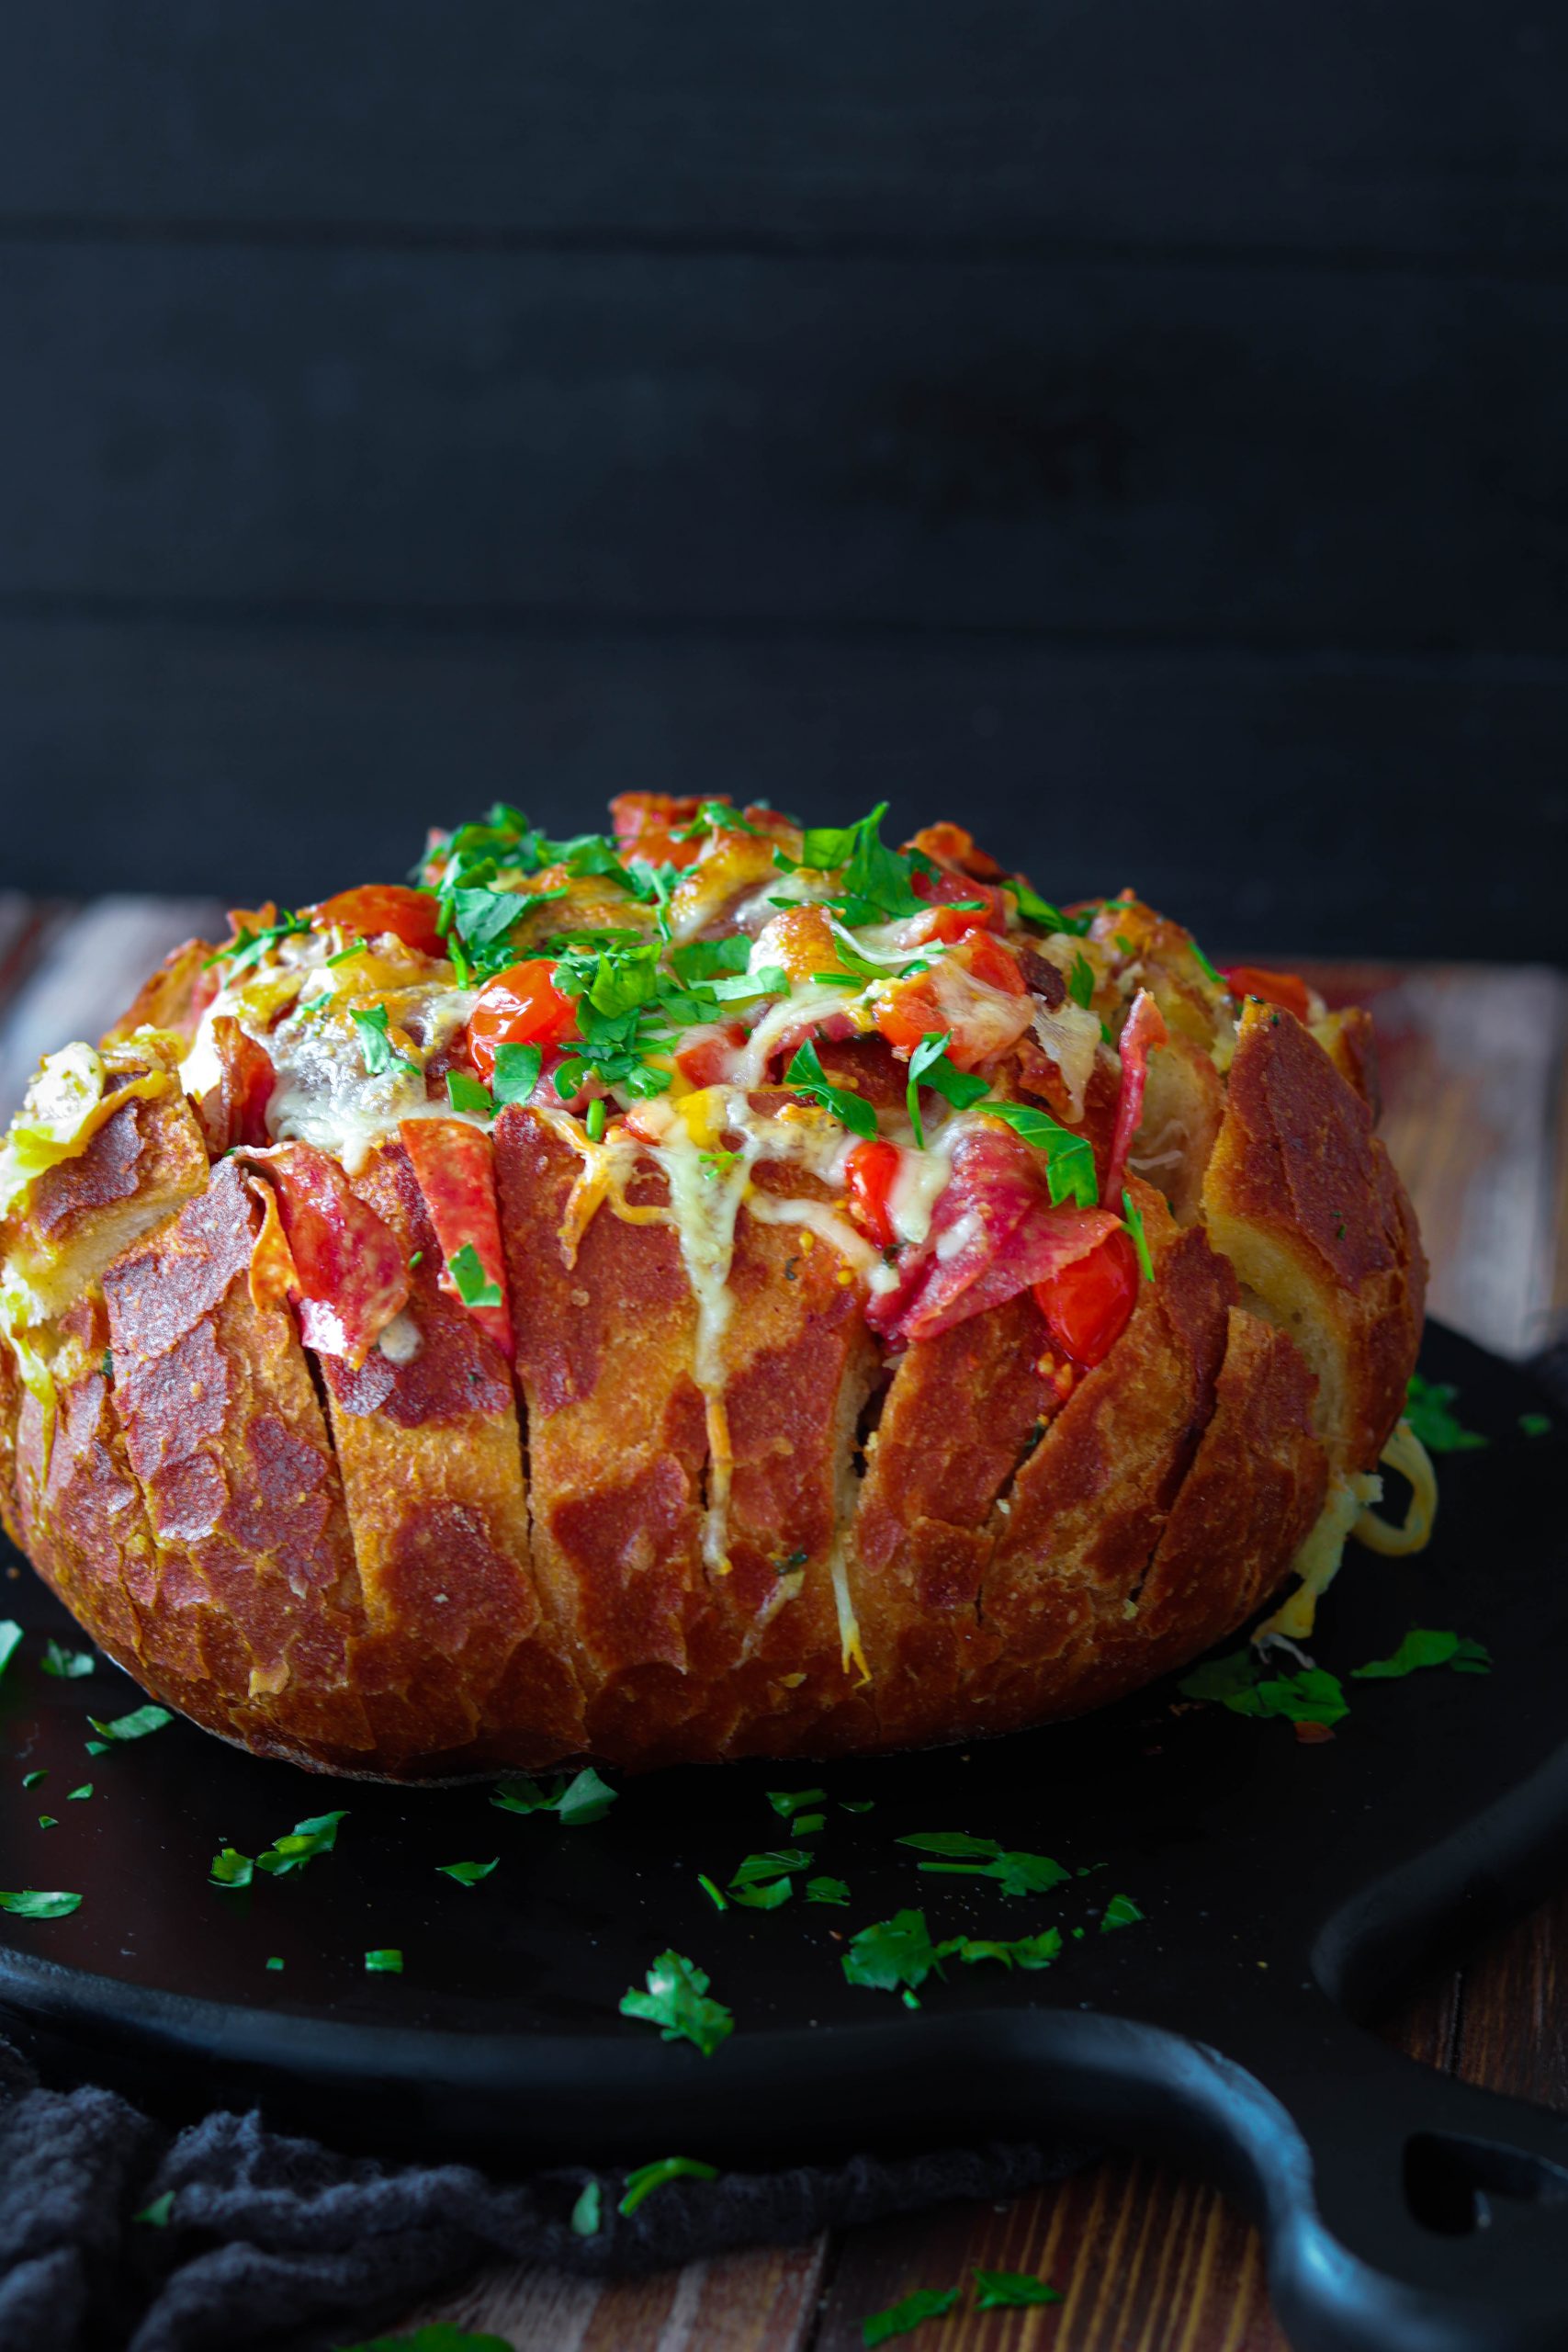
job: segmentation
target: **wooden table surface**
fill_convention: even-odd
[[[1273,2352],[1286,2342],[1269,2312],[1258,2238],[1240,2214],[1208,2186],[1147,2161],[1115,2154],[1007,2205],[962,2205],[704,2263],[637,2283],[603,2286],[536,2268],[494,2268],[405,2317],[404,2328],[433,2318],[497,2334],[522,2352],[852,2352],[864,2315],[921,2286],[949,2286],[971,2265],[1038,2272],[1062,2290],[1061,2305],[948,2319],[911,2339],[942,2352]],[[1568,977],[1544,967],[1334,966],[1314,972],[1325,992],[1373,1003],[1382,1044],[1386,1136],[1416,1200],[1433,1267],[1431,1311],[1500,1353],[1527,1356],[1568,1333]],[[1568,1893],[1453,1969],[1435,1973],[1382,2022],[1387,2037],[1413,2054],[1480,2084],[1568,2109]],[[6,1116],[38,1053],[75,1034],[94,1034],[162,949],[211,917],[192,901],[109,899],[80,910],[37,906],[0,893],[0,1117]]]

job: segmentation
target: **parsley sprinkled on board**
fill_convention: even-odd
[[[475,1245],[466,1241],[447,1262],[447,1271],[451,1276],[460,1301],[466,1307],[499,1307],[502,1303],[502,1293],[499,1283],[488,1278]]]
[[[340,2352],[514,2352],[512,2345],[495,2335],[468,2333],[443,2321],[425,2324],[412,2333],[381,2337],[342,2347]]]
[[[776,848],[774,864],[787,872],[803,867],[820,873],[839,873],[840,890],[824,902],[837,907],[848,925],[858,928],[924,911],[930,902],[912,888],[916,875],[933,881],[941,870],[921,852],[898,853],[881,842],[881,824],[888,807],[885,801],[851,827],[807,829],[798,862]]]
[[[1184,1697],[1223,1704],[1233,1712],[1249,1716],[1333,1725],[1350,1713],[1338,1677],[1315,1666],[1287,1676],[1261,1677],[1254,1653],[1243,1650],[1197,1668],[1180,1681],[1179,1688]]]
[[[221,962],[229,965],[228,979],[231,982],[238,975],[257,964],[273,945],[284,938],[310,933],[310,921],[301,914],[283,913],[274,924],[254,930],[244,925],[239,926],[233,942],[220,948],[202,965],[202,970],[209,969]]]
[[[0,1908],[17,1917],[42,1919],[51,1919],[69,1916],[80,1907],[83,1898],[79,1893],[57,1892],[42,1892],[29,1889],[11,1892],[0,1891]]]
[[[1492,1670],[1491,1652],[1482,1643],[1451,1631],[1417,1628],[1407,1633],[1392,1657],[1351,1669],[1351,1679],[1402,1679],[1417,1670],[1448,1666],[1460,1674],[1484,1675]]]
[[[104,1742],[113,1745],[134,1741],[156,1732],[174,1720],[171,1711],[150,1702],[118,1718],[107,1720],[89,1717],[88,1721]]]
[[[572,2233],[579,2236],[592,2236],[598,2234],[602,2226],[603,2198],[600,2183],[595,2179],[590,2179],[583,2187],[572,2207],[570,2224]]]
[[[266,1971],[274,1973],[283,1972],[285,1968],[285,1962],[282,1957],[276,1956],[267,1957],[265,1964]]]
[[[1098,1204],[1098,1185],[1091,1145],[1087,1137],[1066,1127],[1043,1110],[1021,1103],[998,1102],[986,1104],[986,1115],[1002,1119],[1027,1142],[1043,1151],[1045,1158],[1048,1190],[1054,1205],[1069,1201],[1087,1208]]]
[[[671,2156],[639,2166],[626,2175],[625,2191],[616,2208],[623,2216],[629,2217],[654,2191],[674,2180],[685,2177],[709,2182],[719,2177],[716,2167],[700,2160],[680,2156]]]
[[[1008,2271],[992,2271],[975,2266],[974,2270],[975,2291],[973,2307],[976,2312],[1055,2303],[1063,2301],[1060,2292],[1045,2281],[1032,2275]]]
[[[1073,917],[1039,895],[1020,876],[1009,877],[1005,887],[1016,900],[1020,920],[1047,933],[1076,936],[1086,935],[1092,921],[1093,910]]]
[[[231,1847],[224,1847],[213,1857],[209,1869],[209,1883],[219,1887],[235,1889],[248,1887],[254,1881],[254,1860]]]
[[[808,1042],[798,1047],[785,1072],[785,1084],[821,1104],[852,1131],[870,1141],[877,1135],[876,1114],[871,1103],[859,1094],[836,1086],[828,1080],[815,1046]]]
[[[897,1842],[943,1859],[920,1863],[922,1871],[984,1876],[998,1881],[1005,1894],[1015,1895],[1042,1893],[1070,1879],[1070,1871],[1052,1858],[1025,1851],[1004,1851],[997,1840],[957,1832],[919,1833],[902,1838]]]
[[[931,1940],[924,1912],[908,1907],[856,1933],[840,1960],[845,1978],[851,1984],[899,1993],[907,2007],[918,2007],[917,1989],[933,1971],[939,1973],[942,1951]]]
[[[46,1829],[58,1825],[58,1817],[44,1814],[40,1814],[38,1817],[38,1825],[40,1830]]]
[[[470,1888],[490,1876],[498,1868],[499,1860],[498,1857],[485,1862],[470,1860],[435,1866],[439,1872],[460,1885]]]
[[[1120,1894],[1111,1896],[1100,1918],[1100,1932],[1105,1934],[1142,1921],[1145,1916],[1131,1896]]]
[[[51,1637],[39,1663],[41,1669],[54,1679],[79,1679],[95,1671],[95,1657],[91,1651],[68,1649]]]
[[[84,1801],[91,1798],[94,1792],[94,1783],[90,1781],[78,1785],[67,1792],[67,1801]]]
[[[47,1768],[39,1768],[29,1771],[23,1775],[21,1784],[23,1790],[29,1790],[41,1783],[48,1776]]]
[[[953,1108],[961,1110],[970,1107],[988,1091],[989,1080],[978,1075],[960,1072],[948,1058],[946,1049],[952,1043],[951,1032],[929,1033],[918,1042],[910,1055],[907,1090],[907,1106],[918,1149],[926,1148],[918,1092],[922,1084],[939,1092]]]
[[[867,2316],[862,2323],[863,2346],[873,2347],[912,2331],[925,2321],[948,2314],[956,2307],[960,2296],[957,2289],[942,2290],[918,2289],[897,2303]]]
[[[389,1012],[384,1004],[367,1010],[354,1009],[351,1017],[358,1035],[367,1073],[373,1077],[389,1075],[400,1070],[417,1074],[416,1065],[391,1046],[389,1036]]]
[[[975,1964],[989,1961],[999,1962],[1010,1970],[1015,1966],[1026,1971],[1038,1971],[1050,1965],[1059,1957],[1064,1945],[1061,1931],[1054,1927],[1035,1934],[1013,1939],[987,1939],[959,1936],[946,1941],[939,1949],[942,1955],[954,1957],[964,1963]]]
[[[617,1792],[590,1765],[573,1776],[560,1775],[547,1790],[531,1775],[521,1773],[505,1775],[492,1790],[490,1802],[500,1809],[522,1815],[553,1811],[563,1826],[586,1826],[603,1817],[616,1800]]]
[[[772,1791],[767,1792],[768,1802],[774,1811],[787,1819],[798,1811],[820,1804],[826,1801],[827,1792],[820,1787],[797,1792]]]
[[[728,1907],[727,1898],[714,1881],[705,1873],[698,1873],[698,1883],[718,1911],[722,1912]]]
[[[161,2229],[168,2226],[174,2208],[175,2193],[171,2189],[156,2197],[132,2216],[132,2222]]]
[[[688,2040],[705,2056],[712,2056],[734,2029],[733,2014],[721,2002],[708,1997],[710,1978],[695,1962],[670,1950],[651,1962],[646,1975],[647,1991],[628,1990],[618,2004],[620,2014],[657,2025],[664,2041]]]
[[[0,1620],[0,1674],[4,1673],[6,1668],[22,1640],[22,1628],[15,1621]]]
[[[1190,952],[1207,978],[1215,986],[1223,989],[1225,985],[1223,977],[1195,940],[1190,943]]]
[[[1462,1427],[1452,1409],[1459,1393],[1453,1384],[1431,1383],[1418,1373],[1410,1376],[1405,1416],[1415,1435],[1430,1453],[1446,1453],[1483,1448],[1491,1442],[1485,1436]]]
[[[365,1968],[367,1973],[402,1973],[404,1965],[402,1951],[397,1948],[378,1948],[367,1951],[365,1956]]]
[[[1551,1417],[1543,1412],[1532,1411],[1520,1414],[1517,1418],[1517,1425],[1521,1432],[1528,1437],[1538,1438],[1550,1434],[1553,1426]]]
[[[1083,1010],[1088,1010],[1091,1003],[1096,985],[1096,975],[1094,967],[1080,949],[1077,953],[1067,976],[1067,990],[1074,1003]]]
[[[255,1858],[255,1867],[276,1877],[302,1870],[315,1856],[334,1850],[338,1826],[348,1815],[344,1808],[318,1816],[310,1817],[297,1824],[293,1831],[276,1840],[274,1845]]]
[[[808,1904],[846,1906],[850,1899],[850,1891],[847,1883],[834,1876],[819,1875],[811,1878],[806,1883],[805,1898]]]

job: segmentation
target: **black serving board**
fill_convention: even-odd
[[[0,1915],[0,2017],[60,2074],[114,2082],[165,2112],[259,2099],[272,2118],[344,2143],[491,2162],[642,2160],[675,2150],[733,2165],[1008,2135],[1094,2136],[1179,2154],[1222,2180],[1264,2223],[1275,2301],[1298,2351],[1541,2352],[1568,2345],[1568,2120],[1457,2084],[1394,2053],[1355,2021],[1416,1963],[1529,1903],[1568,1872],[1568,1419],[1519,1373],[1438,1329],[1423,1355],[1491,1445],[1444,1458],[1437,1538],[1418,1560],[1388,1562],[1355,1547],[1323,1611],[1314,1654],[1337,1672],[1391,1653],[1411,1625],[1453,1627],[1490,1646],[1495,1672],[1345,1684],[1353,1710],[1331,1743],[1301,1745],[1288,1724],[1180,1704],[1168,1684],[1075,1725],[873,1762],[678,1771],[628,1782],[603,1822],[575,1830],[494,1808],[483,1785],[414,1792],[325,1780],[240,1755],[184,1724],[91,1758],[86,1719],[134,1706],[136,1687],[106,1662],[77,1681],[40,1671],[41,1636],[71,1626],[25,1567],[0,1592],[30,1635],[0,1682],[0,1885],[82,1891],[80,1910],[53,1923]],[[1084,1930],[1045,1974],[953,1964],[912,2014],[894,1996],[849,1986],[839,1965],[848,1934],[908,1905],[923,1905],[934,1933],[1013,1938],[1054,1923]],[[768,1789],[828,1788],[814,1868],[849,1882],[851,1905],[716,1912],[697,1882],[787,1838]],[[616,2014],[619,1996],[668,1946],[706,1968],[738,2030],[710,2060]],[[988,1880],[922,1874],[900,1834],[964,1828],[1087,1869],[1052,1896],[1010,1900]],[[220,1844],[254,1854],[303,1816],[346,1805],[336,1850],[296,1876],[223,1893],[207,1882]],[[436,1864],[500,1856],[500,1868],[471,1891],[438,1874]],[[1099,1924],[1111,1894],[1131,1894],[1145,1918],[1112,1934]],[[405,1954],[402,1975],[367,1973],[365,1952],[393,1945]],[[1523,1434],[1519,1414],[1545,1410],[1551,1434]]]

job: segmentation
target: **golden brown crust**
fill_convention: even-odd
[[[1248,1001],[1227,1086],[1226,1112],[1204,1182],[1203,1204],[1208,1234],[1269,1317],[1292,1333],[1319,1380],[1318,1425],[1337,1470],[1363,1471],[1374,1465],[1402,1408],[1422,1324],[1427,1268],[1409,1201],[1361,1101],[1309,1032],[1288,1012]]]
[[[408,1306],[360,1364],[301,1346],[277,1221],[265,1228],[266,1159],[209,1161],[200,1128],[154,1041],[120,1049],[125,1093],[79,1154],[40,1177],[0,1235],[0,1256],[35,1289],[31,1374],[0,1347],[0,1508],[79,1622],[151,1690],[229,1739],[330,1770],[440,1778],[592,1755],[625,1767],[753,1755],[833,1755],[1002,1730],[1100,1704],[1228,1634],[1272,1593],[1321,1509],[1330,1476],[1371,1466],[1401,1404],[1419,1331],[1425,1269],[1407,1200],[1371,1127],[1368,1037],[1350,1015],[1311,1034],[1289,1013],[1249,1002],[1224,1079],[1228,1031],[1186,933],[1125,900],[1096,921],[1139,953],[1173,1029],[1153,1054],[1129,1186],[1155,1260],[1126,1328],[1096,1370],[1073,1372],[1028,1291],[895,1355],[886,1370],[865,1322],[866,1289],[818,1216],[840,1199],[802,1169],[759,1162],[738,1216],[721,1318],[705,1326],[660,1171],[649,1161],[585,1216],[592,1147],[565,1114],[508,1107],[492,1131],[515,1353],[452,1293],[420,1180],[401,1143],[385,1142],[349,1182],[411,1272]],[[891,1106],[902,1077],[884,1048],[823,1040],[823,1068]],[[195,943],[138,1000],[141,1017],[178,1028],[200,978]]]

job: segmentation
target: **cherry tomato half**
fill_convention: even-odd
[[[431,893],[399,885],[367,885],[339,893],[316,907],[311,917],[314,927],[321,929],[336,926],[367,939],[391,933],[415,952],[434,957],[445,956],[447,949],[436,927],[437,901]]]
[[[486,986],[474,1008],[468,1025],[468,1051],[477,1071],[488,1082],[493,1079],[496,1048],[504,1043],[554,1045],[576,1032],[576,1004],[554,987],[552,962],[543,958],[528,960],[507,968]]]
[[[899,1173],[901,1156],[897,1148],[885,1138],[861,1141],[852,1150],[845,1164],[847,1185],[853,1215],[873,1241],[884,1249],[894,1246],[897,1238],[891,1216],[891,1193]]]
[[[1089,1370],[1102,1362],[1126,1326],[1137,1296],[1140,1271],[1135,1247],[1126,1228],[1117,1228],[1092,1250],[1066,1266],[1048,1281],[1033,1285],[1034,1295],[1056,1346],[1076,1363]]]
[[[1310,1019],[1310,999],[1305,982],[1296,974],[1262,967],[1238,966],[1225,968],[1224,976],[1230,993],[1236,998],[1252,996],[1292,1012],[1303,1023]]]

